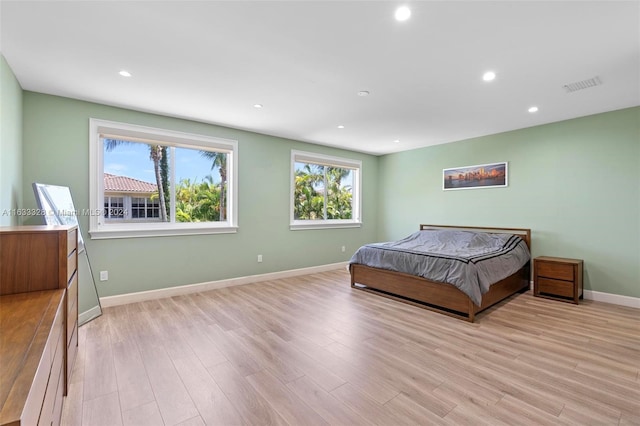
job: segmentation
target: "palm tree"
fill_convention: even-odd
[[[324,191],[319,193],[318,188],[324,181],[324,166],[306,163],[303,168],[296,170],[295,174],[294,205],[294,219],[299,220],[315,220],[324,218]],[[323,183],[322,188],[325,188]]]
[[[160,161],[160,167],[162,182],[162,189],[164,193],[165,201],[170,199],[169,184],[169,168],[167,150],[167,146],[162,146],[161,151],[162,157]],[[170,220],[170,209],[168,204],[166,209],[167,213],[167,216]]]
[[[167,216],[165,195],[163,189],[163,180],[162,180],[160,163],[163,156],[163,151],[166,155],[166,150],[163,150],[163,147],[159,145],[149,145],[150,155],[149,157],[154,164],[154,168],[159,197],[160,211],[160,219],[163,223],[167,221]],[[126,140],[108,139],[104,139],[104,146],[107,151],[113,151],[118,145],[136,143]]]
[[[350,185],[342,186],[341,181],[351,173],[350,169],[335,167],[326,167],[326,179],[327,213],[327,219],[350,219],[352,206],[351,204],[352,196]]]
[[[351,171],[351,170],[346,168],[332,167],[327,167],[327,175],[330,175],[337,184],[339,186],[340,186],[342,179],[343,179],[348,176]]]
[[[200,151],[201,156],[212,161],[211,170],[218,166],[221,179],[220,188],[220,221],[226,220],[226,194],[227,172],[227,155],[226,153],[211,151]]]

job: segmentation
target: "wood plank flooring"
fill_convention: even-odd
[[[578,306],[519,294],[481,314],[473,324],[350,288],[348,272],[341,270],[278,280],[104,309],[104,315],[79,329],[80,348],[63,414],[63,425],[107,426],[112,425],[458,425],[640,425],[640,310],[590,301]]]

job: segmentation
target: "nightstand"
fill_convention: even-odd
[[[534,259],[534,296],[543,297],[578,304],[579,299],[583,297],[583,260],[542,256]]]

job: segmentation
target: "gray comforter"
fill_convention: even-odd
[[[452,284],[469,296],[476,305],[481,305],[482,294],[486,293],[491,285],[515,273],[531,259],[527,244],[518,236],[513,235],[451,230],[424,230],[415,233],[399,241],[370,244],[360,247],[350,260],[350,264],[361,264],[373,267],[410,274],[426,278],[432,281]]]

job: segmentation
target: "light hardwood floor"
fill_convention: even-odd
[[[104,309],[104,315],[80,328],[80,348],[63,414],[63,425],[252,425],[275,424],[306,425],[406,424],[489,425],[621,425],[640,424],[640,310],[589,301],[578,306],[519,294],[480,315],[473,324],[350,288],[348,272],[334,271]]]

